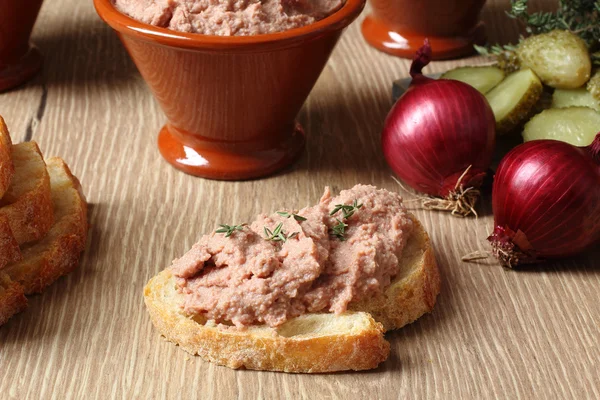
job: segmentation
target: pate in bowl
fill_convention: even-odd
[[[300,154],[304,146],[304,133],[295,118],[323,69],[342,32],[362,11],[366,0],[322,0],[315,2],[280,0],[120,0],[94,0],[98,15],[116,31],[167,117],[168,122],[159,133],[158,146],[163,157],[176,168],[200,177],[229,180],[248,179],[269,175],[293,162]]]

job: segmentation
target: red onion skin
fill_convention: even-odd
[[[469,85],[458,81],[441,79],[434,80],[421,75],[421,69],[429,62],[431,50],[427,43],[416,55],[411,70],[413,80],[408,90],[396,103],[392,108],[386,119],[382,136],[382,145],[385,158],[392,169],[403,181],[414,189],[432,196],[447,198],[451,192],[456,191],[457,182],[466,170],[470,168],[459,184],[464,189],[471,187],[479,188],[491,163],[495,144],[495,117],[485,97]]]
[[[564,257],[580,253],[600,240],[600,134],[598,134],[592,145],[586,148],[579,148],[563,142],[551,140],[541,140],[528,142],[517,147],[507,154],[501,162],[495,175],[492,194],[495,230],[489,238],[495,253],[506,266],[515,266],[521,263],[535,262],[540,259]]]

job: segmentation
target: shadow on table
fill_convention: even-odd
[[[516,272],[525,274],[548,273],[574,273],[582,275],[596,276],[600,276],[600,249],[592,249],[582,254],[564,259],[550,260],[535,264],[524,265],[515,269]]]
[[[68,85],[114,85],[137,78],[141,79],[137,70],[115,32],[95,16],[90,16],[88,20],[78,24],[68,23],[59,30],[43,32],[33,38],[34,43],[39,47],[44,57],[43,71],[32,83]]]
[[[4,325],[0,327],[0,345],[6,345],[43,340],[58,334],[65,335],[67,331],[75,322],[69,320],[81,319],[96,312],[90,307],[81,307],[84,303],[91,300],[90,288],[94,287],[93,281],[95,272],[94,267],[98,265],[98,250],[97,241],[100,236],[99,229],[92,219],[97,214],[100,204],[88,204],[88,238],[85,250],[82,254],[78,266],[69,274],[60,278],[48,287],[42,293],[28,296],[28,307],[22,312],[15,315]]]
[[[342,173],[352,171],[359,177],[370,177],[377,172],[391,173],[383,157],[380,138],[385,118],[392,105],[390,90],[370,90],[362,89],[362,93],[357,93],[360,88],[351,88],[351,84],[328,83],[335,79],[327,79],[328,84],[317,85],[297,118],[304,128],[307,136],[306,150],[299,162],[295,165],[294,169],[324,172]],[[365,183],[371,180],[363,179]],[[322,77],[320,82],[326,81]]]

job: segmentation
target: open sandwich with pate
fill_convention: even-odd
[[[145,301],[154,324],[162,335],[188,352],[213,362],[233,368],[309,373],[371,369],[388,358],[390,346],[383,336],[387,330],[398,329],[432,310],[440,287],[440,278],[428,235],[414,216],[407,212],[398,194],[364,185],[358,185],[333,197],[328,188],[318,204],[296,212],[281,211],[271,215],[260,215],[250,224],[220,226],[215,232],[204,236],[182,257],[173,261],[172,265],[150,280],[144,291]]]

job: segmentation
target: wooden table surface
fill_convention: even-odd
[[[519,272],[502,269],[497,263],[468,264],[460,261],[463,254],[487,249],[485,239],[493,224],[488,197],[483,199],[480,219],[459,219],[437,212],[415,211],[431,234],[444,284],[434,312],[411,325],[387,335],[392,347],[391,357],[377,369],[369,372],[304,375],[232,370],[201,361],[162,339],[152,326],[142,300],[142,289],[147,280],[192,246],[196,239],[222,222],[250,220],[258,212],[300,207],[317,202],[326,184],[338,190],[363,182],[398,191],[380,150],[380,130],[390,105],[391,80],[407,76],[409,62],[379,53],[365,44],[359,32],[360,19],[347,30],[299,116],[309,136],[304,156],[291,168],[271,178],[246,182],[222,182],[199,179],[178,172],[161,159],[155,144],[164,116],[114,33],[97,18],[90,0],[46,0],[32,38],[46,56],[44,70],[33,82],[0,96],[0,112],[6,119],[15,141],[36,140],[47,156],[61,155],[81,179],[89,202],[91,227],[87,249],[79,269],[30,300],[30,308],[0,328],[0,399],[191,398],[219,399],[389,399],[546,398],[600,399],[600,271],[598,250],[572,260],[545,264]],[[504,15],[508,0],[489,1],[483,15],[492,42],[514,40],[519,33],[516,24]],[[428,72],[441,72],[453,66],[482,62],[481,57],[433,64]],[[547,7],[551,2],[531,1],[536,8]]]

